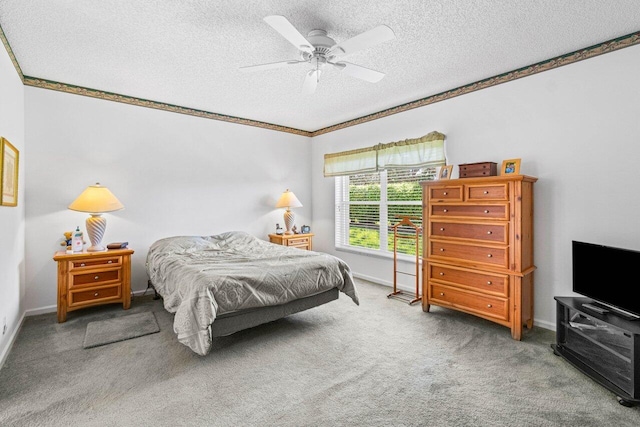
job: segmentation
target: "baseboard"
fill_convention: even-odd
[[[55,312],[57,312],[57,305],[53,305],[51,306],[47,306],[35,309],[26,310],[24,315],[27,317],[29,316],[33,316],[37,315],[50,313]]]
[[[394,283],[387,281],[381,280],[381,279],[354,272],[352,272],[353,277],[368,281],[374,283],[392,288]],[[534,326],[553,331],[556,331],[556,327],[555,323],[543,321],[535,320],[534,318]],[[397,285],[397,288],[411,294],[415,292],[415,289],[410,289],[405,286]]]
[[[391,288],[393,287],[393,283],[389,281],[385,281],[378,278],[354,272],[352,272],[353,278],[358,278],[364,280]],[[411,289],[407,286],[401,285],[397,285],[397,289],[410,293],[414,293],[416,289]]]
[[[7,358],[17,337],[19,332],[21,329],[24,322],[26,316],[26,312],[24,312],[18,323],[18,326],[14,330],[12,334],[9,338],[7,345],[0,355],[0,369],[2,369]]]

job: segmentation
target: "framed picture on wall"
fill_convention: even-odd
[[[17,206],[18,194],[18,179],[19,157],[19,152],[9,141],[4,138],[0,137],[0,205],[5,206]]]
[[[513,174],[518,175],[520,172],[520,167],[521,159],[507,159],[509,160],[504,160],[502,164],[500,175],[506,175]]]
[[[445,180],[450,179],[453,167],[453,165],[444,165],[440,167],[438,174],[438,179],[441,180]]]

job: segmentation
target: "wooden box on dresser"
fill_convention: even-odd
[[[510,328],[512,337],[517,340],[521,339],[524,325],[529,329],[533,326],[533,274],[535,267],[533,260],[533,185],[537,178],[523,175],[497,176],[423,182],[423,219],[425,226],[423,252],[423,310],[428,313],[431,304],[458,310],[478,316]]]

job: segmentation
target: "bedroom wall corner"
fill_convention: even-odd
[[[27,157],[25,146],[25,110],[24,106],[25,98],[23,84],[5,48],[0,48],[0,107],[0,136],[4,137],[15,147],[19,150],[19,182],[18,203],[17,207],[0,206],[0,365],[0,369],[4,362],[19,328],[25,311],[24,303],[25,293],[25,192],[24,167]]]

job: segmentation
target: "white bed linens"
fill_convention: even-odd
[[[146,267],[148,275],[156,290],[163,298],[164,308],[174,314],[174,329],[179,341],[201,355],[209,354],[212,342],[210,326],[217,316],[234,311],[281,304],[336,288],[347,295],[359,306],[359,300],[349,266],[338,258],[328,254],[277,245],[259,239],[245,232],[233,231],[212,236],[175,236],[161,239],[152,244],[147,256]]]

